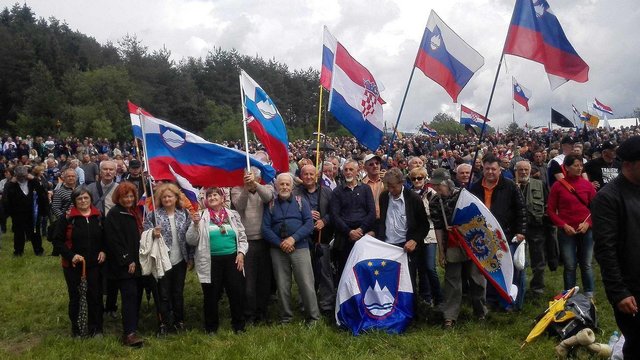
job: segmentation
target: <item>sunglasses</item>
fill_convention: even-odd
[[[424,177],[420,176],[421,177],[412,177],[411,180],[414,181],[420,181],[424,180]]]

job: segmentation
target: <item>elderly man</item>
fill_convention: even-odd
[[[79,168],[80,161],[77,159],[72,159],[70,162],[69,167],[75,171],[76,175],[77,185],[81,185],[85,184],[85,176],[84,171],[80,166]]]
[[[324,161],[322,167],[322,180],[325,186],[329,188],[332,192],[337,186],[337,184],[335,176],[334,167],[333,163],[330,161]],[[304,178],[303,181],[304,183]]]
[[[332,194],[330,188],[325,186],[318,186],[317,177],[317,169],[312,165],[306,165],[301,168],[300,176],[302,180],[302,184],[296,188],[294,194],[303,198],[309,202],[314,223],[314,231],[312,237],[313,244],[311,248],[314,274],[318,290],[318,300],[320,311],[324,314],[333,314],[335,307],[335,295],[332,268],[331,269],[330,243],[333,237],[333,229],[330,223],[329,204]]]
[[[258,168],[252,167],[251,172],[244,174],[244,186],[238,186],[231,189],[231,202],[240,215],[244,226],[249,246],[244,262],[245,276],[245,321],[249,324],[266,321],[272,276],[271,271],[271,261],[269,245],[262,236],[262,223],[264,206],[273,200],[273,186],[268,184],[264,185],[260,184],[261,173]]]
[[[530,177],[531,171],[531,164],[526,160],[515,163],[516,177],[516,182],[524,197],[527,213],[527,236],[529,248],[530,260],[533,276],[530,283],[530,289],[534,294],[539,295],[544,294],[544,270],[546,265],[545,256],[546,243],[544,218],[546,213],[546,206],[548,194],[548,190],[542,181]]]
[[[356,241],[366,234],[374,229],[375,215],[375,207],[373,195],[370,187],[366,185],[358,183],[357,179],[358,163],[354,160],[347,160],[343,167],[343,173],[345,178],[345,182],[333,191],[330,207],[330,214],[335,230],[335,242],[334,247],[337,251],[339,260],[338,275],[342,273],[350,252]]]
[[[419,195],[411,190],[404,188],[404,177],[400,169],[392,167],[385,175],[383,179],[386,189],[380,196],[380,206],[381,220],[376,231],[377,238],[395,246],[401,247],[408,253],[410,274],[413,287],[416,288],[416,270],[419,259],[418,254],[423,250],[424,240],[429,230],[429,223],[424,205]]]
[[[47,214],[49,205],[47,192],[38,180],[34,179],[32,175],[28,174],[28,169],[24,166],[20,165],[15,167],[14,172],[16,181],[7,183],[4,195],[7,213],[12,219],[14,238],[14,256],[22,256],[24,252],[25,240],[31,241],[34,252],[36,256],[42,256],[43,254],[41,230],[39,225],[38,218]],[[37,214],[34,213],[34,203],[37,210]]]
[[[116,162],[109,160],[101,162],[99,167],[100,171],[100,181],[94,182],[88,185],[87,190],[91,193],[93,201],[93,205],[100,210],[103,216],[106,216],[108,212],[114,205],[112,198],[112,195],[118,185],[114,180],[116,169]],[[87,175],[86,180],[90,179]]]
[[[364,159],[364,171],[366,172],[366,176],[362,179],[362,183],[370,187],[373,195],[376,212],[376,221],[379,221],[380,217],[380,210],[379,201],[380,195],[384,190],[384,185],[381,178],[384,176],[384,171],[381,171],[381,160],[380,156],[373,154],[367,154]]]
[[[607,297],[613,308],[616,322],[625,338],[623,353],[625,359],[640,359],[640,316],[637,316],[640,297],[640,241],[640,231],[640,163],[640,136],[633,136],[622,143],[616,152],[622,161],[621,174],[599,191],[591,204],[593,223],[594,253],[600,267]]]
[[[262,232],[265,239],[271,246],[270,250],[273,270],[277,285],[278,297],[281,313],[281,323],[290,323],[293,318],[293,311],[291,301],[292,272],[298,287],[306,313],[306,321],[311,322],[317,321],[320,317],[314,286],[314,278],[309,249],[309,241],[313,232],[314,224],[309,203],[301,197],[293,195],[294,176],[287,172],[279,174],[276,179],[277,198],[265,206],[263,213]]]
[[[456,169],[456,177],[455,182],[457,187],[463,188],[467,187],[471,178],[472,165],[464,163],[459,165],[458,165]]]
[[[495,217],[501,226],[506,238],[508,239],[512,254],[517,247],[518,243],[524,240],[527,220],[524,198],[514,182],[504,177],[501,171],[498,159],[491,154],[483,158],[483,179],[471,185],[470,192],[480,199]],[[514,267],[513,283],[518,286],[519,291],[514,306],[515,310],[521,310],[524,301],[525,277],[525,271],[519,271]],[[498,295],[493,287],[488,287],[487,292],[487,301],[494,306],[498,306]],[[510,241],[515,237],[517,242]]]
[[[100,175],[100,170],[97,164],[93,161],[91,161],[91,156],[88,154],[84,154],[82,158],[82,163],[80,166],[84,172],[85,176],[85,183],[88,185],[95,183],[98,179],[99,173]],[[115,175],[115,169],[114,171],[114,177]]]

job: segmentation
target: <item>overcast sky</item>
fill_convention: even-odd
[[[127,34],[134,34],[151,50],[167,46],[176,61],[189,56],[204,56],[215,46],[238,49],[241,53],[275,59],[286,64],[292,69],[320,68],[323,25],[327,25],[334,35],[385,87],[382,95],[386,102],[384,117],[388,125],[395,123],[405,89],[430,10],[435,10],[446,23],[485,58],[485,64],[473,77],[459,96],[459,102],[484,114],[515,0],[444,0],[436,1],[342,0],[138,0],[134,1],[32,0],[26,2],[39,17],[54,17],[66,21],[71,28],[94,37],[100,42],[116,42]],[[520,126],[547,125],[551,106],[571,119],[571,103],[583,111],[596,98],[614,108],[615,117],[629,116],[640,103],[640,38],[637,27],[640,22],[640,8],[635,0],[549,0],[552,11],[556,14],[575,49],[590,67],[589,81],[585,83],[568,82],[552,92],[542,65],[512,56],[506,56],[506,65],[501,70],[489,116],[494,126],[505,127],[512,119],[511,76],[515,76],[520,83],[531,90],[530,113],[516,103],[515,117]],[[399,128],[406,131],[414,128],[423,121],[429,121],[442,110],[456,117],[456,105],[442,88],[416,70],[403,112]],[[1,7],[13,5],[14,1],[0,0]]]

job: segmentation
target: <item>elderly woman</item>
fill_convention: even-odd
[[[430,201],[430,213],[438,244],[440,265],[445,268],[444,299],[441,308],[444,318],[443,329],[450,329],[454,327],[461,308],[462,298],[462,272],[464,268],[470,275],[469,288],[469,295],[471,299],[474,314],[478,319],[483,320],[487,313],[485,292],[486,288],[486,280],[477,268],[467,256],[461,247],[450,233],[450,225],[455,207],[460,194],[460,189],[456,188],[447,169],[435,169],[429,182],[437,193]]]
[[[442,301],[442,296],[440,284],[436,268],[436,255],[438,250],[438,246],[434,230],[430,230],[424,240],[423,255],[418,267],[419,277],[420,294],[425,301],[430,305],[439,305]],[[412,184],[411,189],[420,195],[429,218],[429,228],[432,229],[429,211],[429,202],[436,193],[432,188],[428,187],[427,183],[428,179],[427,170],[422,166],[412,168],[408,177]]]
[[[62,258],[61,262],[69,296],[68,314],[72,324],[72,336],[101,336],[103,329],[102,284],[100,267],[105,261],[105,253],[101,220],[101,213],[92,204],[92,197],[85,187],[74,189],[71,195],[71,202],[72,206],[66,216],[62,216],[57,223],[52,240],[53,245]],[[80,296],[78,289],[80,283],[83,266],[83,262],[86,269],[88,314],[88,333],[81,333],[78,323]]]
[[[192,266],[193,254],[186,242],[186,233],[191,223],[190,213],[184,209],[182,205],[180,189],[174,184],[165,183],[156,187],[154,196],[157,210],[147,213],[143,226],[143,230],[153,229],[153,239],[157,241],[161,236],[169,251],[169,258],[171,265],[171,269],[164,273],[163,277],[158,279],[159,307],[159,323],[158,335],[163,336],[168,334],[168,325],[171,323],[175,330],[184,330],[184,287],[187,267]]]
[[[224,207],[225,200],[223,188],[212,187],[205,191],[205,210],[196,212],[192,216],[193,221],[187,232],[187,243],[196,247],[194,257],[196,270],[203,290],[205,331],[211,334],[216,334],[219,324],[218,303],[224,291],[228,296],[231,315],[232,328],[235,333],[244,332],[245,325],[244,314],[244,259],[248,248],[248,244],[245,230],[238,212]]]
[[[592,297],[594,289],[594,277],[591,265],[593,254],[593,241],[591,227],[591,214],[589,206],[596,193],[595,189],[591,183],[582,177],[583,161],[581,156],[572,154],[565,157],[563,163],[566,174],[565,178],[554,183],[549,192],[547,213],[552,221],[558,228],[558,239],[564,263],[564,289],[570,289],[576,285],[576,267],[579,263],[585,295]]]
[[[138,347],[143,345],[143,339],[137,336],[139,301],[141,288],[139,283],[141,275],[139,257],[139,246],[142,227],[142,220],[137,207],[137,188],[133,183],[123,182],[113,191],[112,200],[115,205],[109,211],[104,223],[104,228],[108,260],[108,277],[114,281],[121,294],[122,308],[121,312],[123,329],[122,343],[127,346]]]

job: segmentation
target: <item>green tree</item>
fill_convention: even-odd
[[[438,132],[438,134],[452,135],[465,133],[464,125],[462,125],[450,115],[445,113],[439,112],[441,113],[436,114],[430,124],[430,127]]]
[[[507,135],[514,136],[521,136],[524,134],[524,130],[515,122],[511,122],[507,127],[506,132]]]

